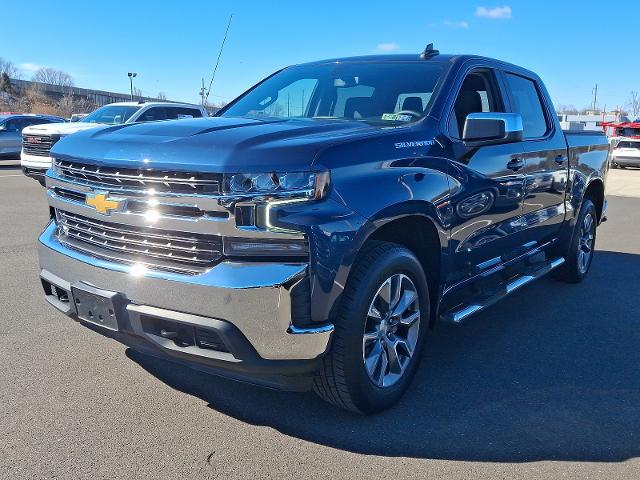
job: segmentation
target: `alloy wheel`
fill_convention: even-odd
[[[420,325],[420,305],[418,292],[412,280],[404,274],[394,274],[383,282],[374,296],[369,308],[363,336],[363,358],[365,369],[369,378],[377,387],[384,388],[392,386],[401,379],[411,361],[416,348]]]
[[[593,253],[595,233],[595,222],[592,214],[590,211],[584,218],[581,226],[577,256],[578,254],[577,262],[579,271],[584,274],[588,270]]]

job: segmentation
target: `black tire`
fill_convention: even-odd
[[[360,255],[354,266],[342,297],[337,316],[334,321],[335,327],[330,351],[324,356],[322,367],[314,379],[314,390],[322,398],[337,407],[361,414],[375,413],[391,407],[402,395],[410,383],[420,359],[425,336],[429,328],[430,310],[429,291],[425,274],[416,256],[409,250],[399,245],[386,242],[370,242]],[[419,323],[416,343],[412,355],[407,361],[406,366],[396,383],[383,387],[375,386],[364,366],[363,336],[369,317],[368,313],[373,300],[380,292],[381,285],[395,274],[408,277],[418,296],[419,314]]]
[[[594,255],[596,237],[597,217],[597,213],[593,202],[587,198],[583,202],[571,236],[570,244],[568,249],[566,249],[565,262],[563,265],[552,272],[553,277],[561,281],[569,283],[579,283],[585,278],[589,271]],[[580,262],[579,253],[581,247],[582,232],[587,216],[591,217],[593,223],[592,232],[592,238],[590,254],[586,265]]]
[[[46,187],[46,184],[44,176],[37,176],[36,179],[40,184],[42,187]]]

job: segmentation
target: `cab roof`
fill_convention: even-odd
[[[454,63],[459,65],[471,60],[479,60],[495,64],[496,67],[508,68],[525,73],[535,78],[539,78],[535,72],[514,64],[493,58],[469,54],[435,54],[423,59],[419,53],[413,54],[389,54],[356,56],[335,58],[309,62],[299,65],[317,65],[333,63],[415,63]]]

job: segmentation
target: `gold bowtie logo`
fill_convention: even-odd
[[[109,215],[113,211],[120,211],[124,207],[125,201],[124,199],[109,198],[108,192],[100,193],[88,194],[84,203],[89,206],[94,207],[97,212],[102,214]]]

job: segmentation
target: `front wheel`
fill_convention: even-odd
[[[323,360],[323,365],[314,382],[314,389],[321,398],[341,408],[360,413],[374,413],[390,407],[400,398],[408,386],[415,372],[420,355],[425,334],[429,327],[429,296],[426,278],[419,261],[412,252],[402,246],[385,242],[372,242],[361,256],[354,267],[344,293],[335,323],[335,328],[331,349]]]
[[[579,283],[585,278],[590,268],[593,258],[595,246],[597,219],[597,213],[593,202],[589,199],[584,199],[575,225],[565,263],[559,268],[553,272],[554,277],[560,280],[571,283]]]

